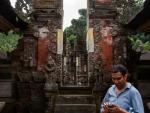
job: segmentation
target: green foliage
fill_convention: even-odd
[[[144,0],[114,0],[114,4],[115,2],[114,6],[116,6],[117,11],[119,15],[118,16],[118,21],[124,24],[127,24],[138,12],[142,9]]]
[[[86,35],[86,20],[87,10],[85,9],[80,9],[79,11],[80,17],[77,19],[73,19],[71,22],[72,25],[68,27],[64,30],[64,34],[67,40],[67,42],[73,44],[76,39],[79,38],[84,38]]]
[[[72,34],[68,37],[67,38],[67,43],[70,43],[72,45],[76,39],[76,36]]]
[[[132,49],[138,52],[142,52],[144,50],[149,50],[150,52],[150,35],[146,35],[143,33],[139,33],[139,34],[128,36],[129,39],[132,46]]]
[[[18,34],[16,34],[12,31],[10,31],[6,34],[4,33],[0,33],[0,51],[1,53],[5,53],[13,51],[16,47],[19,39],[20,39],[20,35]]]

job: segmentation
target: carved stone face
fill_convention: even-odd
[[[39,36],[40,38],[44,38],[48,36],[49,31],[48,28],[44,27],[40,28],[39,29]]]

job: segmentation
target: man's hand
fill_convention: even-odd
[[[104,103],[103,106],[103,112],[101,113],[130,113],[128,112],[122,108],[118,106],[113,104],[111,105],[107,104],[109,103]]]
[[[116,105],[112,105],[111,109],[110,107],[109,109],[109,113],[130,113],[128,112],[122,108]]]
[[[109,107],[108,103],[104,103],[103,106],[103,112],[101,113],[109,113]]]

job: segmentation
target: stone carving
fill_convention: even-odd
[[[35,55],[36,51],[35,47],[36,47],[35,39],[28,37],[25,39],[24,40],[24,52],[23,56],[24,54],[23,59],[24,63],[24,67],[32,67],[36,66],[36,61],[35,57],[37,57]]]
[[[34,7],[37,8],[57,8],[59,5],[57,1],[55,0],[34,0]]]
[[[113,0],[96,0],[96,2],[103,3],[109,3]]]
[[[19,80],[19,81],[23,82],[27,82],[32,81],[32,73],[28,71],[23,71],[25,72],[19,72],[18,71],[17,76]]]
[[[45,81],[45,77],[44,77],[42,72],[32,71],[19,71],[21,72],[17,72],[18,81],[23,82],[30,82],[32,81],[37,82],[44,82]]]
[[[47,64],[46,66],[45,64],[44,73],[46,78],[45,89],[46,90],[51,91],[56,90],[54,91],[58,90],[58,86],[56,82],[58,81],[58,77],[57,79],[58,75],[57,77],[59,71],[58,70],[55,62],[53,58],[49,55],[48,57]]]
[[[113,0],[95,0],[94,5],[97,9],[100,5],[101,6],[110,5],[112,1]]]
[[[39,28],[39,36],[40,38],[44,38],[48,37],[49,29],[48,31],[47,27],[41,27],[43,28]]]

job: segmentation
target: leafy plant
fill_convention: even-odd
[[[146,35],[143,33],[139,33],[139,34],[128,36],[129,39],[132,46],[132,49],[138,52],[143,52],[141,51],[146,50],[150,51],[150,35]]]
[[[76,36],[72,34],[72,36],[71,34],[68,38],[67,36],[67,43],[73,44],[77,37]]]
[[[0,33],[0,51],[1,53],[5,53],[13,51],[16,47],[19,39],[20,39],[20,35],[13,32],[14,31],[10,31],[6,34],[7,33]]]
[[[72,19],[71,24],[71,26],[70,26],[66,28],[65,27],[64,34],[66,37],[69,43],[70,42],[73,44],[75,40],[75,39],[79,38],[83,38],[86,37],[86,19],[87,9],[80,9],[79,11],[80,17],[77,19]]]
[[[127,24],[137,13],[141,10],[143,6],[144,0],[113,0],[114,2],[113,6],[114,5],[116,7],[118,15],[117,17],[118,21],[122,23],[123,24]]]

